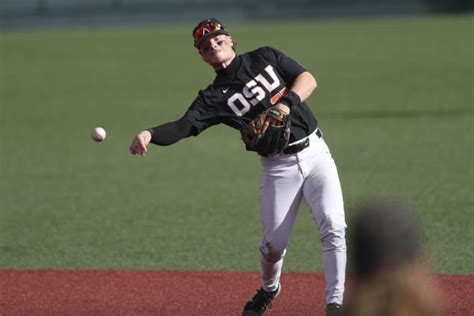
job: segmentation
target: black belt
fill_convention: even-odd
[[[299,143],[289,146],[283,150],[283,153],[286,154],[292,154],[297,153],[304,149],[308,147],[310,143],[310,140],[308,136],[305,140]],[[315,134],[319,137],[317,138],[322,138],[322,133],[320,129],[318,127],[315,132]]]

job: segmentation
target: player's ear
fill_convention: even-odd
[[[231,48],[235,51],[235,49],[237,45],[236,41],[235,43],[234,41],[232,37],[232,36],[229,35],[229,40],[231,44]]]

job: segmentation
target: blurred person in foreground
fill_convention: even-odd
[[[399,202],[389,201],[380,201],[365,204],[356,209],[356,214],[350,226],[350,258],[349,262],[353,275],[353,281],[348,294],[348,301],[342,315],[355,316],[430,316],[443,315],[442,297],[434,281],[430,275],[429,265],[423,255],[418,230],[417,222],[406,206]]]
[[[247,149],[259,153],[263,171],[260,194],[261,219],[263,234],[260,246],[261,288],[243,307],[243,316],[263,315],[281,290],[280,278],[287,245],[300,203],[303,199],[309,207],[319,231],[323,251],[324,273],[326,284],[326,315],[340,315],[344,290],[346,261],[345,220],[342,192],[336,166],[314,115],[306,102],[317,86],[315,78],[301,65],[275,48],[263,47],[241,54],[236,53],[234,40],[227,29],[217,19],[208,19],[198,23],[192,32],[195,48],[204,62],[211,66],[216,75],[214,81],[205,89],[200,91],[182,118],[140,132],[131,143],[130,152],[136,155],[146,155],[149,143],[163,146],[170,145],[186,137],[196,136],[208,128],[218,124],[224,124],[239,131],[244,135],[251,135],[253,123],[264,113],[270,114],[261,125],[256,123],[256,143],[263,146],[253,150],[252,137],[242,137]],[[266,131],[283,131],[283,138],[273,136]],[[199,75],[188,73],[199,80]],[[248,168],[244,164],[235,168]],[[249,189],[259,188],[251,185]]]

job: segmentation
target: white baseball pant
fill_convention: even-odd
[[[327,146],[323,139],[312,132],[309,146],[296,154],[284,154],[262,158],[263,173],[261,187],[261,217],[263,229],[263,237],[260,248],[262,287],[267,291],[273,291],[277,289],[282,269],[283,258],[302,197],[309,207],[318,228],[323,251],[323,262],[326,287],[326,304],[333,303],[342,304],[344,289],[346,261],[346,252],[345,231],[346,225],[341,187],[335,163]]]

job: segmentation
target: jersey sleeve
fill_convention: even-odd
[[[198,96],[193,102],[186,112],[184,116],[191,124],[192,128],[191,132],[193,136],[196,136],[209,127],[220,123],[217,109],[209,101],[208,103],[204,91],[200,91]]]
[[[288,86],[290,86],[299,75],[306,71],[304,67],[293,59],[287,56],[282,52],[274,48],[270,47],[262,47],[261,52],[266,59],[276,67]]]
[[[165,146],[171,145],[175,143],[184,138],[188,137],[192,135],[192,126],[190,122],[186,118],[182,117],[182,118],[176,121],[163,124],[159,126],[148,129],[152,135],[151,143],[158,145]]]

